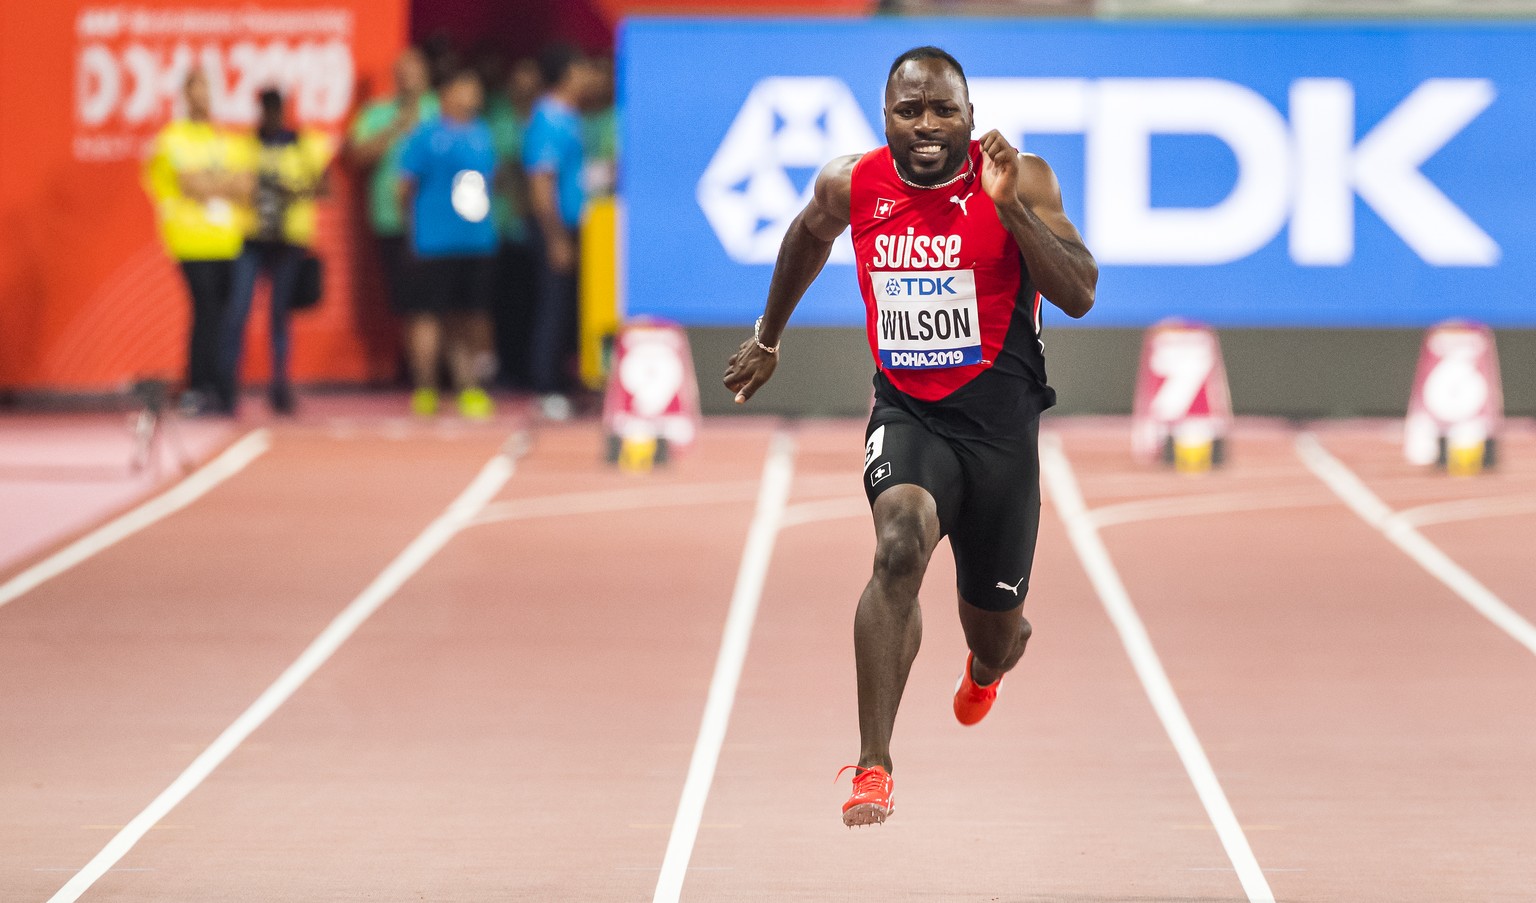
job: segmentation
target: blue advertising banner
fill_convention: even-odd
[[[779,241],[825,161],[883,144],[882,89],[891,59],[912,46],[932,43],[951,51],[967,69],[978,134],[997,127],[1017,146],[1046,158],[1059,176],[1066,210],[1102,266],[1097,305],[1083,325],[1142,326],[1174,314],[1220,326],[1418,326],[1460,316],[1499,326],[1536,326],[1536,24],[1201,24],[889,19],[834,21],[638,19],[624,23],[620,45],[624,200],[627,208],[627,299],[630,313],[664,316],[692,325],[746,324],[760,312]],[[863,318],[846,235],[794,316],[798,325],[861,325]]]

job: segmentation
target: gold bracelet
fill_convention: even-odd
[[[763,317],[758,317],[754,324],[754,335],[753,340],[757,347],[766,353],[776,356],[779,352],[780,345],[775,345],[771,347],[763,343],[760,338],[760,329]]]

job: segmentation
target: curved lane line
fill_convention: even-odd
[[[1311,433],[1301,433],[1295,441],[1295,449],[1302,462],[1360,517],[1377,530],[1424,569],[1443,583],[1474,609],[1530,651],[1536,654],[1536,626],[1517,612],[1425,537],[1409,520],[1398,514],[1382,500],[1346,465],[1327,451]]]
[[[1251,511],[1323,506],[1332,503],[1321,493],[1317,499],[1297,498],[1294,490],[1276,490],[1265,492],[1227,493],[1142,500],[1103,506],[1090,510],[1087,515],[1096,528],[1160,519]]]
[[[1536,495],[1476,498],[1426,504],[1403,510],[1395,514],[1396,518],[1415,527],[1496,517],[1536,513]]]
[[[166,491],[91,532],[32,566],[17,574],[0,586],[0,607],[139,531],[186,507],[243,469],[271,447],[270,433],[265,429],[257,429],[241,438],[205,465]]]
[[[355,631],[459,532],[505,484],[515,470],[513,460],[500,454],[490,460],[462,493],[437,517],[316,637],[300,656],[155,799],[122,829],[92,859],[49,899],[48,903],[73,903],[132,849],[140,839],[202,783],[230,755],[281,706],[348,640]]]

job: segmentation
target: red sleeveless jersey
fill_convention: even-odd
[[[1018,390],[1043,396],[1034,413],[1049,405],[1039,336],[1041,296],[1032,286],[1018,246],[980,185],[981,153],[978,141],[970,141],[967,174],[939,188],[910,187],[898,175],[888,146],[864,154],[852,171],[850,220],[860,289],[866,306],[868,341],[882,377],[903,394],[927,403],[947,398],[993,369],[1026,381]]]

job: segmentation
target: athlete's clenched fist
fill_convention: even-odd
[[[983,155],[981,180],[983,189],[996,205],[1002,206],[1016,202],[1019,196],[1018,185],[1020,169],[1018,151],[994,128],[982,136],[979,142]]]

